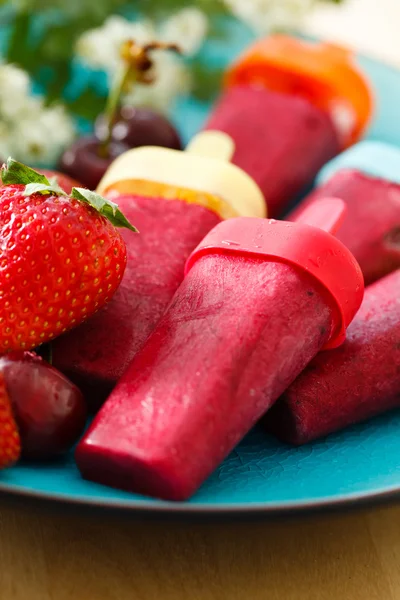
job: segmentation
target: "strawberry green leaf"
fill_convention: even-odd
[[[49,186],[51,184],[45,176],[25,165],[9,157],[6,164],[3,164],[0,174],[2,182],[6,185],[15,184],[20,184],[25,185],[33,183],[42,184]]]
[[[38,193],[45,195],[50,194],[55,194],[59,196],[61,195],[65,196],[67,195],[63,189],[56,183],[43,184],[41,183],[30,183],[25,186],[24,196],[29,196],[33,194]]]
[[[104,216],[116,227],[124,227],[129,229],[134,232],[138,231],[134,226],[130,224],[119,208],[118,205],[104,198],[98,194],[85,188],[73,188],[71,194],[72,197],[88,204]]]

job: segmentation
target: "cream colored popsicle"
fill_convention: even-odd
[[[108,170],[99,184],[97,191],[102,194],[108,194],[114,190],[120,193],[130,193],[149,189],[149,183],[154,184],[154,195],[165,197],[165,188],[169,188],[168,197],[176,198],[176,191],[180,190],[180,199],[183,191],[191,192],[192,202],[202,204],[193,192],[221,199],[222,203],[227,203],[233,214],[228,216],[249,216],[266,217],[266,207],[263,195],[259,187],[243,170],[229,162],[234,153],[235,146],[231,137],[220,131],[205,131],[195,136],[184,152],[170,149],[152,146],[136,148],[128,151],[116,159]],[[226,208],[221,208],[218,212],[226,212]]]

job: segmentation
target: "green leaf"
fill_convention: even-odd
[[[19,184],[26,185],[24,195],[29,196],[36,193],[47,194],[55,194],[59,196],[68,196],[65,192],[58,184],[56,178],[51,178],[51,182],[43,175],[10,157],[2,168],[0,173],[3,184]],[[134,232],[138,230],[132,225],[129,222],[120,210],[118,205],[104,198],[98,194],[85,188],[72,188],[71,197],[88,204],[104,216],[116,227],[124,227],[129,229]]]
[[[211,68],[200,60],[195,59],[192,63],[192,77],[193,85],[191,94],[199,100],[206,101],[214,100],[216,96],[221,88],[224,69],[220,68]]]
[[[20,184],[25,185],[24,195],[29,196],[36,193],[46,194],[67,195],[63,189],[59,185],[56,177],[54,177],[49,180],[46,176],[15,160],[9,157],[6,164],[1,168],[1,177],[3,184],[9,185],[12,184]]]
[[[55,194],[59,196],[62,195],[66,196],[67,195],[63,189],[55,182],[47,184],[41,183],[31,183],[25,186],[24,196],[29,196],[36,193],[39,193],[44,195],[49,194]]]
[[[232,14],[229,8],[228,8],[223,0],[198,0],[197,7],[204,11],[208,15],[214,17],[227,16]],[[186,2],[184,2],[182,7],[186,5]]]
[[[60,61],[56,64],[51,65],[52,74],[49,83],[41,81],[46,89],[46,105],[49,105],[55,102],[60,102],[60,98],[62,98],[64,91],[71,78],[71,67],[69,63]]]
[[[41,184],[47,186],[51,185],[48,179],[44,175],[17,161],[9,157],[6,164],[2,166],[0,174],[2,182],[6,185],[15,184],[20,184],[24,185],[33,184]]]
[[[119,208],[118,205],[104,198],[98,194],[85,188],[73,188],[71,195],[74,198],[88,204],[104,216],[116,227],[124,227],[129,229],[134,232],[138,231],[134,226],[130,224]]]
[[[79,117],[93,121],[104,108],[105,98],[100,97],[96,91],[89,87],[87,87],[78,97],[68,103],[68,106],[71,113]]]
[[[173,13],[188,6],[187,0],[135,0],[135,9],[144,17],[160,20]],[[188,3],[202,10],[210,17],[219,16],[229,14],[229,11],[222,0],[198,0]]]
[[[26,12],[18,12],[14,18],[11,29],[11,34],[7,49],[6,58],[8,62],[16,63],[30,72],[38,66],[35,63],[36,55],[29,46],[30,33],[32,24],[33,16]]]

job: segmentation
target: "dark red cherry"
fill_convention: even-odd
[[[85,402],[80,390],[58,371],[40,358],[31,353],[16,352],[0,358],[0,369],[4,376],[8,393],[13,406],[15,417],[20,432],[22,447],[22,456],[27,459],[36,460],[48,460],[67,452],[77,441],[83,432],[86,423],[87,411]]]
[[[128,145],[120,142],[112,141],[108,144],[106,153],[101,143],[95,136],[90,137],[83,137],[74,142],[64,153],[61,158],[59,165],[60,170],[67,175],[80,181],[82,185],[94,191],[109,166],[115,158],[124,152],[129,149]]]
[[[137,108],[124,106],[120,109],[114,121],[111,132],[111,139],[117,142],[121,142],[126,144],[131,148],[154,145],[178,150],[182,149],[182,144],[178,132],[166,117],[148,108]],[[96,136],[103,141],[107,138],[108,131],[106,122],[104,116],[100,115],[97,120],[95,126]]]

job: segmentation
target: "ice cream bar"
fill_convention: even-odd
[[[349,251],[331,235],[317,226],[334,231],[342,217],[344,203],[334,199],[320,205],[296,224],[256,218],[237,218],[222,222],[209,233],[188,259],[185,278],[162,319],[97,416],[88,432],[77,448],[76,460],[83,477],[108,485],[170,500],[182,500],[190,497],[322,347],[332,347],[343,342],[346,327],[360,305],[363,294],[362,274]]]
[[[99,185],[98,191],[116,201],[126,216],[140,230],[138,235],[123,235],[127,246],[128,262],[121,286],[109,304],[83,325],[55,341],[53,348],[53,361],[56,367],[65,373],[85,391],[94,409],[105,399],[159,320],[183,278],[185,260],[208,231],[225,218],[240,215],[265,216],[265,204],[260,190],[247,174],[228,162],[233,150],[233,142],[227,135],[219,132],[205,132],[196,137],[186,152],[157,147],[143,147],[128,151],[114,162]]]
[[[225,79],[225,89],[206,124],[207,129],[224,131],[232,137],[236,146],[233,161],[253,177],[263,191],[270,216],[280,216],[290,201],[307,188],[323,165],[341,150],[359,139],[367,126],[372,110],[372,93],[366,79],[356,65],[350,52],[330,44],[315,44],[284,36],[278,35],[256,42],[228,69]]]
[[[400,267],[400,150],[393,146],[378,142],[361,142],[344,152],[325,166],[317,177],[317,189],[306,198],[288,218],[295,220],[312,202],[324,199],[327,195],[339,197],[347,203],[347,214],[337,236],[351,251],[361,266],[367,285]]]
[[[366,419],[400,405],[400,269],[375,283],[366,290],[365,297],[360,310],[348,330],[347,339],[343,345],[335,350],[320,353],[294,382],[266,416],[265,422],[269,430],[283,440],[296,444],[302,444]]]

